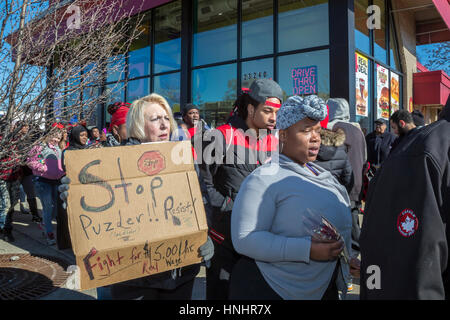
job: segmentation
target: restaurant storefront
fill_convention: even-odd
[[[142,32],[129,51],[115,57],[114,63],[122,66],[123,72],[107,72],[103,85],[62,102],[67,106],[84,96],[94,95],[107,90],[109,99],[107,103],[99,106],[94,122],[104,127],[110,120],[106,110],[106,104],[120,100],[129,102],[155,91],[167,98],[174,112],[180,110],[180,105],[191,102],[200,106],[200,114],[212,128],[225,122],[232,108],[232,104],[243,88],[248,88],[255,79],[266,78],[273,79],[281,85],[286,97],[295,94],[316,94],[326,100],[330,97],[342,97],[348,100],[350,105],[351,121],[359,122],[362,128],[369,132],[373,129],[373,120],[381,117],[388,118],[393,111],[403,107],[412,95],[405,80],[407,63],[400,52],[398,35],[402,35],[393,14],[392,0],[345,0],[341,1],[313,0],[298,1],[294,0],[178,0],[170,1],[141,13],[144,17],[141,23]],[[373,12],[368,12],[367,8],[374,5],[380,9],[376,20]],[[375,22],[375,27],[369,27],[368,20]]]

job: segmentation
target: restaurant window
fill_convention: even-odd
[[[136,39],[134,39],[130,47],[128,57],[128,78],[130,79],[150,75],[150,70],[151,54],[150,39],[151,27],[149,14],[144,17],[139,17],[135,19],[136,23],[140,22],[139,26],[137,27],[137,31],[139,34]]]
[[[131,103],[136,100],[141,98],[149,94],[149,78],[140,78],[142,79],[128,81],[127,86],[127,99],[126,97],[127,102]]]
[[[106,104],[105,113],[105,119],[106,123],[110,123],[111,116],[107,111],[107,107],[111,104],[117,102],[121,102],[125,101],[125,97],[124,84],[123,82],[119,82],[117,83],[109,84],[105,86],[105,93],[106,101],[105,106]]]
[[[273,53],[273,0],[253,1],[242,1],[242,56],[243,58],[268,54]]]
[[[380,61],[383,63],[387,63],[386,38],[386,17],[385,13],[386,9],[385,4],[385,0],[374,0],[372,3],[380,8],[380,28],[373,29],[374,39],[374,51],[373,55],[375,59]]]
[[[280,52],[300,49],[325,45],[329,45],[329,25],[328,4],[328,0],[306,0],[302,1],[294,0],[278,0],[278,46]]]
[[[382,118],[388,121],[392,113],[401,108],[402,102],[402,79],[398,45],[394,25],[393,15],[389,15],[390,19],[387,19],[386,12],[389,7],[385,7],[391,2],[383,0],[374,0],[370,1],[362,0],[355,0],[354,4],[355,10],[355,29],[362,29],[362,21],[364,6],[371,5],[377,5],[380,9],[380,29],[374,28],[367,33],[363,38],[361,30],[355,30],[355,46],[357,50],[355,54],[356,71],[356,82],[355,86],[356,102],[355,111],[356,117],[356,121],[360,123],[361,127],[366,133],[373,130],[373,122],[375,119]],[[363,75],[358,70],[358,66],[368,65],[368,75]],[[373,53],[366,48],[373,46]],[[364,93],[362,87],[367,91]],[[367,99],[364,98],[367,93]],[[364,56],[366,52],[368,56]]]
[[[96,86],[88,86],[83,89],[83,107],[82,111],[81,118],[82,119],[86,120],[88,126],[91,125],[96,125],[96,119],[97,117],[96,110],[99,106],[98,99],[100,87]]]
[[[153,81],[154,81],[153,91],[163,96],[168,102],[174,113],[180,111],[180,73],[177,72],[159,76],[155,76]]]
[[[88,86],[83,89],[83,102],[89,104],[96,102],[97,99],[99,95],[99,87],[97,86]]]
[[[101,77],[100,66],[99,66],[95,63],[89,63],[89,64],[85,66],[82,70],[82,79],[83,83],[81,84],[85,87],[90,86],[97,86],[97,87],[101,85]]]
[[[400,70],[400,66],[399,53],[396,35],[394,25],[392,21],[391,20],[390,33],[390,66],[394,69],[398,71]]]
[[[79,89],[80,84],[82,80],[81,75],[81,71],[77,71],[81,69],[76,67],[76,71],[74,71],[70,78],[67,80],[66,91],[67,96],[66,101],[66,105],[69,106],[74,105],[80,102],[81,96],[81,92]]]
[[[193,70],[192,75],[192,102],[200,107],[200,116],[213,128],[225,123],[230,114],[234,102],[236,98],[237,84],[237,68],[236,64],[229,64],[212,67]]]
[[[60,121],[65,119],[65,117],[67,110],[65,107],[65,96],[64,92],[65,86],[65,82],[63,82],[54,90],[53,109],[53,113],[56,120],[56,121]],[[59,69],[55,67],[54,72],[54,77],[58,77],[59,73]]]
[[[370,55],[370,34],[369,30],[367,26],[367,22],[368,18],[367,9],[369,5],[369,0],[355,0],[354,3],[355,28],[355,47],[360,50]]]
[[[80,118],[86,121],[88,125],[95,125],[97,116],[96,110],[100,105],[100,101],[99,96],[102,84],[101,73],[99,69],[101,66],[93,62],[86,65],[82,70],[82,78],[81,88],[83,104],[83,107],[81,111]]]
[[[237,51],[237,0],[195,0],[194,5],[193,45],[193,65],[196,66],[215,63],[225,61],[236,59]]]
[[[64,115],[65,108],[64,107],[64,97],[62,92],[58,90],[59,91],[56,91],[54,95],[53,108],[53,112],[55,119],[57,122],[62,120],[65,118]]]
[[[154,37],[155,41],[154,50],[155,59],[154,64],[154,73],[159,73],[177,70],[181,69],[181,0],[179,0],[155,9],[155,32]]]
[[[284,100],[291,95],[304,95],[315,94],[317,95],[326,101],[330,97],[329,58],[329,50],[321,50],[319,51],[315,51],[284,56],[278,58],[278,82],[283,90],[284,94]]]
[[[108,62],[107,64],[106,71],[107,77],[106,82],[111,83],[109,82],[114,82],[119,81],[125,79],[126,74],[125,71],[126,66],[125,55],[121,54],[108,58]]]
[[[242,65],[241,88],[250,88],[252,82],[258,79],[273,79],[273,58],[268,58],[266,59],[257,60],[245,62],[243,62]]]

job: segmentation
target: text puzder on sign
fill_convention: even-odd
[[[200,262],[198,248],[207,240],[207,223],[198,178],[193,165],[190,141],[145,144],[132,146],[70,151],[65,153],[65,163],[68,176],[71,180],[68,202],[69,229],[73,248],[80,271],[81,289],[93,288],[146,276]]]

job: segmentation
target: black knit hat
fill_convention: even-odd
[[[181,111],[183,118],[190,110],[194,109],[199,110],[199,107],[196,105],[194,104],[189,103],[185,104]]]

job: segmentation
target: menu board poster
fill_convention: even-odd
[[[356,65],[355,63],[356,81],[356,116],[363,116],[368,117],[368,59],[361,55],[355,52],[355,57]]]
[[[396,74],[391,72],[391,77],[390,81],[391,87],[391,114],[398,110],[399,110],[399,75]]]
[[[389,104],[390,100],[389,93],[388,70],[385,68],[377,64],[377,118],[383,118],[388,120],[390,115],[389,114]]]

